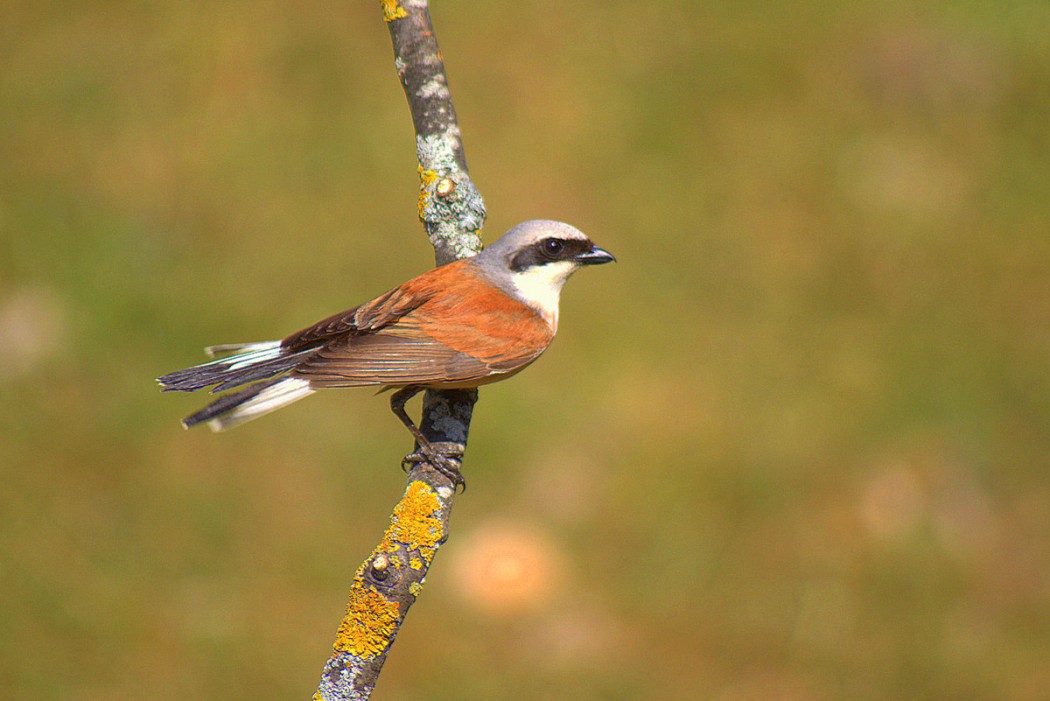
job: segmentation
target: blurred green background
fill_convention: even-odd
[[[619,265],[582,272],[565,291],[560,339],[528,373],[482,391],[451,536],[393,651],[375,699],[715,699],[719,701],[870,699],[1050,699],[1050,5],[1044,0],[989,2],[444,2],[433,9],[474,177],[489,205],[488,241],[519,220],[546,216],[574,223],[620,257]],[[9,699],[308,699],[327,658],[353,570],[376,542],[405,483],[396,463],[411,445],[401,426],[370,392],[331,392],[219,437],[177,424],[202,398],[158,394],[152,377],[200,361],[205,344],[275,338],[370,297],[431,266],[433,256],[416,219],[415,141],[377,2],[63,2],[7,0],[0,15],[0,695]]]

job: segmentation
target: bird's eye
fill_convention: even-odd
[[[557,257],[562,251],[564,247],[562,241],[552,238],[547,238],[541,244],[541,249],[545,256],[552,258]]]

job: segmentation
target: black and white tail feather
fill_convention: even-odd
[[[212,386],[212,393],[243,387],[243,389],[223,395],[199,411],[185,418],[181,423],[187,428],[205,422],[213,431],[222,431],[266,414],[314,393],[308,379],[286,375],[294,367],[318,351],[316,347],[293,351],[283,347],[280,341],[219,345],[206,348],[205,352],[212,357],[225,354],[231,354],[213,361],[164,375],[157,380],[164,391],[179,391],[190,392]]]

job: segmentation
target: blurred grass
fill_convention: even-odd
[[[474,175],[490,207],[488,239],[522,218],[553,217],[575,223],[620,257],[620,265],[581,274],[565,293],[562,336],[542,362],[518,379],[483,390],[468,456],[471,489],[457,507],[453,536],[393,653],[376,698],[825,699],[1044,699],[1050,680],[1050,331],[1050,10],[1045,2],[821,3],[435,3],[434,11]],[[197,361],[206,343],[272,338],[371,296],[431,265],[432,255],[416,224],[412,130],[377,7],[326,3],[11,2],[0,13],[0,688],[7,699],[302,698],[311,692],[330,645],[352,570],[372,546],[403,483],[394,464],[409,443],[381,400],[360,392],[323,395],[226,436],[182,432],[177,422],[199,399],[157,395],[150,378]],[[468,555],[496,518],[511,532],[507,567],[487,574]],[[529,568],[551,570],[500,607],[462,594]]]

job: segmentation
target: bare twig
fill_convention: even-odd
[[[376,548],[355,574],[345,615],[339,627],[332,653],[324,669],[314,700],[343,701],[369,698],[387,655],[408,610],[418,596],[434,554],[447,537],[449,517],[456,490],[448,478],[424,462],[411,464],[406,491],[391,515],[390,524]],[[435,249],[436,260],[439,265],[476,254],[481,248],[480,232],[485,216],[484,204],[468,174],[460,133],[426,0],[380,0],[392,36],[397,73],[406,92],[415,128],[420,179],[419,216]],[[429,441],[456,443],[465,450],[476,390],[427,391],[420,428]]]

